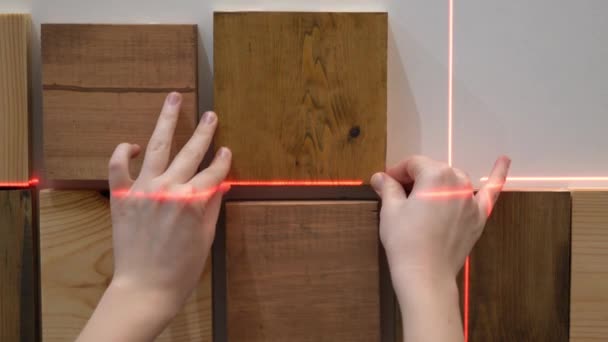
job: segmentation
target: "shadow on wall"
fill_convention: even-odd
[[[400,160],[413,154],[420,153],[421,149],[421,137],[420,116],[415,102],[413,93],[402,62],[402,56],[400,55],[392,28],[389,25],[388,36],[388,50],[387,101],[387,154],[386,159],[387,167],[391,166]]]

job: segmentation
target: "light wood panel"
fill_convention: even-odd
[[[165,97],[169,91],[180,91],[184,96],[181,114],[172,146],[174,155],[191,135],[195,127],[197,107],[197,30],[195,25],[98,25],[76,24],[43,24],[41,39],[42,48],[44,140],[45,165],[47,178],[62,180],[107,180],[107,163],[115,146],[122,142],[138,143],[144,148],[153,129]],[[133,164],[132,172],[137,172],[142,164],[140,159]]]
[[[29,102],[30,76],[29,72],[30,50],[30,37],[31,19],[29,14],[0,14],[0,183],[15,182],[26,182],[30,176],[29,154],[30,144],[30,125]]]
[[[43,341],[63,341],[74,340],[89,318],[111,279],[113,270],[110,209],[108,200],[97,192],[85,191],[62,191],[44,190],[40,196],[40,246],[41,268],[42,322]],[[211,271],[209,262],[198,287],[183,309],[157,341],[185,342],[190,341],[212,341]]]
[[[470,341],[568,341],[569,317],[571,200],[569,192],[503,192],[500,197],[482,236],[472,251],[470,269]]]
[[[573,195],[572,240],[572,260],[571,297],[570,328],[570,341],[582,342],[603,341],[608,341],[608,192],[591,192],[575,191]]]
[[[216,144],[231,147],[234,156],[230,179],[278,180],[333,180],[354,179],[368,181],[372,174],[385,168],[387,89],[387,13],[316,13],[239,12],[233,13],[214,13],[214,98],[215,108],[220,118]]]
[[[32,329],[34,325],[33,321],[21,321],[23,311],[30,314],[32,308],[24,308],[22,300],[22,286],[24,266],[33,268],[33,264],[24,265],[24,246],[32,243],[25,241],[25,232],[31,229],[32,220],[31,203],[31,195],[29,190],[0,190],[0,341],[20,341],[25,339],[22,333],[22,326]]]
[[[277,202],[235,202],[226,204],[227,341],[380,341],[380,311],[377,202],[371,201]]]

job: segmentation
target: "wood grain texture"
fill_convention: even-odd
[[[608,341],[608,192],[591,192],[577,191],[572,193],[573,199],[572,236],[572,259],[570,330],[570,341],[580,342],[595,341]]]
[[[570,257],[570,233],[571,203],[570,194],[566,192],[506,192],[502,193],[482,236],[472,251],[470,273],[470,341],[568,341],[569,319]]]
[[[24,239],[26,230],[31,229],[32,216],[31,205],[31,195],[29,190],[2,190],[0,194],[0,341],[23,341],[22,330],[22,325],[30,322],[21,322],[22,312],[26,308],[22,308],[22,274],[24,263],[24,247],[27,243]]]
[[[31,19],[29,14],[0,14],[0,182],[26,182],[30,176],[30,121],[29,104],[30,74],[29,70],[30,52],[30,41]]]
[[[231,147],[234,157],[230,179],[272,180],[276,179],[319,180],[357,179],[368,182],[371,174],[385,168],[387,91],[387,13],[306,13],[248,12],[244,13],[214,13],[214,98],[215,108],[220,118],[216,144]]]
[[[41,267],[42,333],[44,342],[74,340],[89,318],[111,279],[113,270],[110,209],[108,200],[97,192],[87,191],[62,191],[44,190],[40,196],[40,245]],[[198,287],[181,312],[156,341],[178,342],[193,341],[212,341],[211,270],[209,263]]]
[[[47,178],[55,180],[107,180],[107,163],[116,145],[122,142],[136,143],[145,148],[166,95],[171,91],[180,91],[184,96],[181,113],[172,145],[174,154],[183,146],[194,130],[197,114],[197,29],[195,25],[98,25],[76,24],[43,24],[41,36],[42,46],[44,141],[45,166]],[[138,172],[141,165],[141,158],[132,164],[132,172]]]
[[[233,202],[226,205],[227,341],[380,341],[380,311],[377,202],[370,201],[278,202]]]

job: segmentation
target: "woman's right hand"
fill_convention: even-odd
[[[497,160],[488,182],[475,194],[468,176],[460,170],[422,156],[415,156],[398,164],[384,173],[376,173],[370,182],[382,199],[380,226],[380,236],[388,257],[392,274],[398,275],[405,274],[437,278],[455,278],[472,248],[481,235],[488,217],[504,184],[510,163],[509,157],[502,157]],[[403,184],[413,183],[412,191],[407,198]]]

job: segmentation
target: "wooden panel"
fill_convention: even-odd
[[[184,101],[173,144],[174,154],[185,143],[192,133],[196,122],[197,102],[197,30],[195,25],[108,25],[46,24],[42,27],[42,37],[44,142],[45,164],[47,177],[51,179],[74,180],[107,179],[107,163],[112,152],[118,143],[125,141],[145,146],[167,93],[176,90],[184,93]],[[133,164],[133,171],[138,172],[141,161]]]
[[[383,13],[216,13],[214,19],[214,85],[215,107],[220,118],[216,144],[231,147],[234,157],[231,179],[275,180],[361,179],[367,182],[372,174],[385,168],[386,130],[387,15]]]
[[[113,268],[110,212],[108,200],[97,192],[85,191],[57,191],[47,190],[40,193],[40,233],[41,279],[43,341],[63,341],[74,340],[86,323],[111,279]],[[212,341],[211,276],[210,262],[198,287],[181,312],[157,341],[183,342],[187,341]]]
[[[23,340],[21,325],[32,327],[32,322],[21,322],[22,310],[21,292],[22,286],[22,271],[24,267],[24,247],[27,243],[24,239],[26,230],[31,229],[32,214],[31,209],[31,195],[29,190],[2,190],[0,194],[0,341],[19,341]],[[28,312],[27,308],[23,308]]]
[[[377,201],[320,202],[235,202],[226,204],[227,332],[229,341],[380,341],[380,312]]]
[[[608,192],[573,192],[572,242],[572,269],[571,288],[570,341],[582,342],[591,341],[608,341]]]
[[[29,66],[30,54],[29,47],[31,20],[29,14],[0,14],[0,183],[11,182],[26,182],[29,178],[29,134],[30,128],[29,117]]]
[[[566,192],[503,192],[481,238],[474,248],[471,256],[470,279],[470,341],[568,341],[569,319],[570,252],[570,230],[571,208],[570,194]]]

